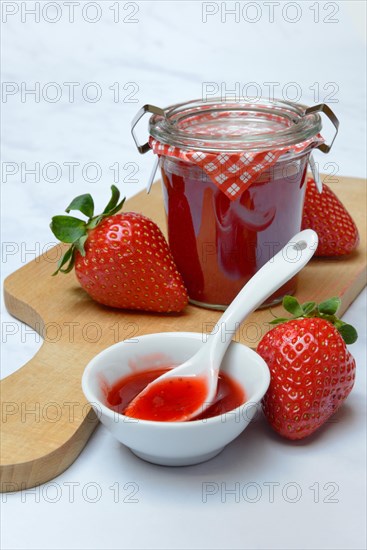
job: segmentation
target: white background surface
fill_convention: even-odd
[[[82,0],[75,7],[73,23],[66,2],[55,2],[45,11],[46,2],[40,2],[40,22],[25,9],[34,9],[36,2],[2,2],[2,80],[13,94],[2,96],[2,278],[39,254],[54,240],[47,226],[52,214],[61,213],[73,196],[91,190],[101,206],[115,175],[109,167],[119,162],[119,187],[129,197],[143,188],[150,171],[153,157],[138,155],[130,135],[130,122],[137,109],[147,102],[163,106],[182,100],[201,97],[205,81],[223,92],[255,82],[264,95],[269,95],[269,82],[274,82],[275,96],[293,99],[297,90],[306,105],[329,100],[341,121],[340,133],[329,156],[317,155],[321,172],[365,176],[365,2],[319,2],[318,22],[315,2],[252,2],[238,22],[223,11],[235,3],[210,3],[216,13],[203,22],[203,2],[120,2],[118,21],[114,22],[118,3],[103,1],[87,9]],[[357,549],[365,548],[365,461],[366,457],[365,402],[366,295],[364,291],[344,316],[360,330],[360,341],[350,349],[357,359],[358,373],[355,389],[344,406],[326,428],[306,441],[290,444],[273,435],[260,418],[216,459],[194,467],[171,469],[150,465],[134,457],[100,426],[76,462],[63,475],[38,489],[2,496],[2,549],[136,548]],[[14,335],[6,334],[13,319],[2,308],[3,377],[20,367],[40,347],[36,337],[16,322]],[[100,181],[90,183],[95,174],[91,168],[85,172],[87,162],[99,165]],[[74,183],[67,169],[69,162],[77,162]],[[135,163],[135,183],[126,180],[131,164]],[[25,171],[34,167],[39,162],[40,179]],[[74,101],[70,100],[68,82],[76,83]],[[40,90],[39,100],[25,91],[37,86]],[[90,102],[97,88],[102,94],[99,101]],[[56,89],[62,96],[52,103]],[[273,23],[268,19],[274,7]],[[214,492],[205,498],[205,489]]]

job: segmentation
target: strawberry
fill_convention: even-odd
[[[177,269],[165,238],[156,224],[148,218],[136,212],[118,213],[124,203],[124,199],[119,203],[120,194],[116,186],[111,186],[112,197],[102,214],[95,216],[93,199],[89,193],[75,198],[66,210],[67,214],[72,210],[78,210],[89,218],[86,222],[74,217],[62,215],[53,217],[50,228],[60,241],[72,244],[60,261],[55,276],[58,272],[69,273],[75,265],[76,275],[83,289],[97,302],[111,307],[160,312],[179,312],[187,305],[188,297],[181,276]]]
[[[317,232],[319,239],[319,243],[316,251],[315,256],[338,256],[348,254],[357,248],[359,241],[359,234],[356,225],[344,206],[330,188],[324,184],[322,193],[318,192],[315,182],[312,178],[308,178],[307,183],[302,223],[302,229],[311,228]]]
[[[332,298],[318,305],[313,302],[307,302],[301,306],[293,296],[286,296],[283,301],[284,308],[294,315],[292,319],[281,318],[271,322],[278,325],[268,332],[259,343],[257,351],[267,363],[271,374],[270,386],[262,401],[263,411],[272,428],[281,435],[292,440],[301,439],[310,435],[322,425],[336,412],[353,388],[355,377],[355,360],[346,347],[346,343],[353,343],[358,338],[354,327],[343,322],[335,316],[340,304],[340,298]]]

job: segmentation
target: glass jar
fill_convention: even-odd
[[[307,107],[290,102],[280,101],[262,101],[255,103],[211,100],[182,103],[163,110],[147,105],[138,114],[133,124],[147,111],[155,113],[149,120],[149,143],[139,148],[142,153],[151,148],[159,157],[170,247],[177,266],[183,277],[191,302],[200,306],[224,310],[250,278],[300,230],[305,192],[305,178],[309,157],[313,148],[318,147],[326,153],[328,149],[319,133],[322,126],[318,110],[325,110],[325,106]],[[295,277],[268,299],[265,305],[276,303],[286,294],[294,294],[296,282]]]

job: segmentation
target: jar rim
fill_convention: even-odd
[[[155,114],[149,119],[149,132],[152,137],[162,143],[186,150],[202,150],[216,152],[227,151],[236,152],[249,150],[254,151],[277,150],[301,143],[317,135],[322,127],[322,121],[320,115],[315,112],[305,115],[307,106],[289,101],[275,99],[271,100],[261,98],[256,102],[239,101],[235,98],[212,98],[206,101],[199,99],[175,104],[163,109],[165,115]]]

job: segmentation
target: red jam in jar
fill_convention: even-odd
[[[156,113],[149,120],[149,143],[138,149],[144,153],[150,146],[159,158],[170,248],[186,285],[191,302],[197,305],[217,309],[225,309],[250,278],[300,230],[305,192],[305,178],[309,156],[313,148],[322,147],[321,118],[317,111],[319,106],[310,109],[292,102],[261,100],[255,103],[214,99],[207,101],[198,100],[171,106],[164,110],[146,105],[143,110]],[[295,291],[295,277],[276,292],[264,305],[275,303]]]
[[[192,303],[220,309],[228,305],[251,277],[294,235],[300,230],[305,189],[305,176],[308,156],[304,155],[298,160],[293,162],[293,176],[283,176],[280,165],[262,175],[233,202],[197,167],[169,157],[161,157],[160,162],[170,247],[177,266],[185,282]],[[280,288],[270,299],[270,304],[295,291],[295,277]]]

